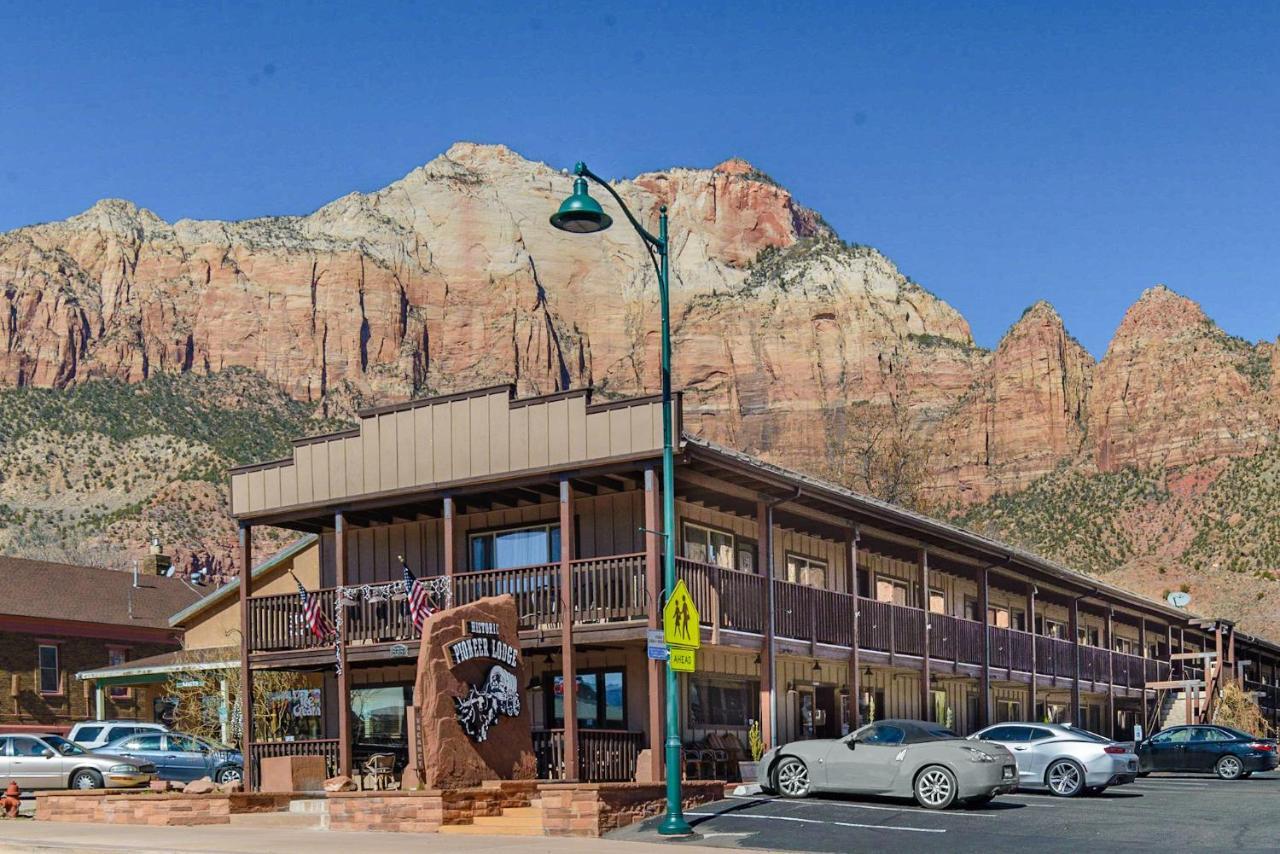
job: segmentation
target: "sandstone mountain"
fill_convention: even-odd
[[[748,163],[732,159],[711,170],[675,169],[618,182],[616,188],[645,222],[665,203],[672,212],[676,383],[686,390],[687,426],[725,443],[941,512],[1096,572],[1116,573],[1155,596],[1176,580],[1249,617],[1253,603],[1227,603],[1230,580],[1249,577],[1248,595],[1274,604],[1275,585],[1264,577],[1280,563],[1274,500],[1280,493],[1274,458],[1280,426],[1280,363],[1274,345],[1245,343],[1220,331],[1194,303],[1161,287],[1148,289],[1128,312],[1098,363],[1073,339],[1048,303],[1033,304],[991,352],[978,347],[959,312],[906,277],[875,249],[841,241],[821,218]],[[526,394],[591,384],[608,396],[657,387],[657,296],[650,259],[629,229],[618,227],[590,238],[553,231],[546,221],[571,184],[563,174],[498,146],[460,144],[381,191],[345,196],[310,215],[232,222],[164,220],[125,201],[103,201],[77,217],[0,234],[0,379],[10,403],[37,413],[95,396],[86,391],[107,382],[115,406],[137,406],[162,389],[199,417],[220,421],[226,381],[255,400],[230,399],[231,407],[269,421],[266,445],[319,419],[342,419],[352,406],[511,380]],[[102,424],[36,418],[37,431],[0,437],[8,517],[0,512],[0,548],[137,549],[141,528],[194,501],[184,518],[209,520],[199,540],[169,524],[166,534],[185,552],[230,560],[230,535],[212,469],[261,454],[264,444],[196,440],[161,416],[120,447],[96,447]],[[42,450],[74,474],[114,458],[135,474],[128,489],[34,465]],[[912,463],[885,475],[879,462],[897,455]],[[276,417],[275,395],[292,402]],[[99,518],[73,509],[100,505]]]

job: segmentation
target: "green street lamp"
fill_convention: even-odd
[[[669,307],[669,252],[667,207],[660,207],[659,234],[655,237],[638,222],[616,191],[606,182],[590,171],[582,161],[574,166],[574,192],[549,219],[552,226],[567,232],[589,235],[611,227],[612,219],[588,193],[588,179],[603,187],[615,200],[644,243],[658,275],[661,321],[661,378],[663,429],[663,572],[664,598],[671,598],[676,582],[673,536],[675,528],[673,413],[671,383],[671,349]],[[683,815],[677,682],[675,673],[669,665],[665,668],[666,700],[666,750],[667,812],[657,831],[663,835],[687,835],[693,831]]]

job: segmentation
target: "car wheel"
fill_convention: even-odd
[[[956,801],[958,788],[955,776],[943,766],[927,766],[917,776],[914,787],[914,796],[918,803],[927,809],[939,810],[948,808]]]
[[[1215,771],[1218,777],[1224,780],[1233,780],[1240,779],[1244,771],[1242,763],[1236,756],[1228,754],[1220,757],[1215,766]]]
[[[229,766],[223,768],[218,771],[215,778],[215,782],[222,784],[236,782],[242,782],[243,778],[243,773],[241,768],[233,766]]]
[[[1082,770],[1076,763],[1069,760],[1058,760],[1051,764],[1046,772],[1046,784],[1053,795],[1068,798],[1077,796],[1084,788],[1084,775]]]
[[[793,757],[785,757],[779,763],[774,773],[774,788],[787,798],[805,798],[810,792],[811,785],[807,767],[800,759]]]
[[[81,769],[72,775],[69,785],[70,788],[78,790],[86,790],[103,788],[104,784],[102,776],[97,771],[90,769]]]

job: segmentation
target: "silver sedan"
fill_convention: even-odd
[[[1010,752],[997,744],[968,742],[937,724],[907,720],[887,720],[866,725],[845,738],[795,741],[765,753],[760,762],[762,790],[797,799],[819,791],[911,797],[927,809],[944,809],[956,803],[979,805],[1016,788],[1016,765]]]
[[[1020,789],[1046,789],[1057,797],[1074,797],[1082,793],[1099,793],[1109,787],[1133,782],[1138,772],[1138,759],[1130,747],[1088,731],[1065,725],[1020,722],[997,724],[976,733],[969,738],[1000,744],[1011,751],[1017,762]]]

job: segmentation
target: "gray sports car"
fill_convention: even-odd
[[[760,766],[763,791],[797,799],[818,791],[910,797],[927,809],[944,809],[958,803],[981,806],[999,794],[1011,792],[1017,787],[1016,763],[1011,753],[1002,746],[988,742],[966,740],[937,724],[908,720],[886,720],[866,725],[843,739],[794,741],[764,753]]]
[[[1109,787],[1133,782],[1139,770],[1138,758],[1130,747],[1086,730],[1059,724],[1027,723],[1002,723],[984,729],[969,737],[999,743],[1012,751],[1018,766],[1020,786],[1026,788],[1046,788],[1057,797],[1074,797],[1082,793],[1097,794]]]

